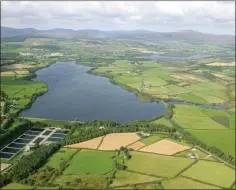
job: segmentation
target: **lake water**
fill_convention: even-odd
[[[150,55],[140,56],[137,58],[145,59],[149,59],[155,61],[159,60],[166,61],[180,61],[193,60],[206,58],[211,56],[207,54],[195,54],[197,55],[193,55],[188,57],[173,57],[169,56],[157,55]]]
[[[77,116],[79,121],[106,120],[113,120],[122,123],[126,123],[135,120],[151,119],[154,116],[162,115],[164,110],[164,103],[156,103],[140,102],[136,96],[136,95],[123,89],[117,85],[111,84],[107,78],[85,73],[92,68],[76,64],[73,62],[58,62],[49,67],[41,69],[36,72],[37,76],[36,80],[47,82],[49,86],[49,91],[45,94],[37,98],[30,108],[21,112],[20,116],[27,117],[33,117],[60,120],[74,120]]]

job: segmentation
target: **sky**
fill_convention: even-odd
[[[205,33],[222,34],[231,34],[235,35],[235,1],[1,1],[1,25],[4,26],[16,28],[34,28],[44,30],[56,28],[62,28],[78,30],[83,29],[96,29],[105,31],[118,30],[148,30],[160,32],[172,32],[180,30],[194,30]]]

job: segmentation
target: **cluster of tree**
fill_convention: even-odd
[[[19,181],[25,178],[26,178],[31,174],[35,173],[46,161],[49,157],[53,155],[55,152],[59,150],[60,146],[59,144],[54,144],[54,143],[47,146],[42,146],[37,149],[32,153],[28,155],[22,157],[17,164],[13,166],[13,167],[10,171],[11,178],[14,180]]]
[[[188,132],[186,131],[181,127],[173,121],[171,121],[172,125],[180,132],[180,135],[178,135],[171,133],[169,135],[170,138],[177,139],[181,139],[190,144],[196,145],[206,150],[220,158],[228,163],[232,165],[235,165],[235,159],[234,157],[230,155],[225,153],[219,149],[215,147],[211,146],[209,146],[204,143]]]
[[[173,114],[173,108],[176,107],[172,104],[170,105],[169,105],[165,108],[164,117],[169,120],[172,118]]]
[[[118,163],[116,159],[113,159],[113,168],[120,170],[124,170],[128,167],[126,165]]]
[[[31,122],[27,121],[24,121],[24,122],[17,124],[8,128],[6,129],[8,130],[1,131],[0,140],[0,147],[6,146],[5,145],[10,143],[11,141],[19,136],[26,131],[31,128]],[[14,121],[9,124],[10,126]]]
[[[129,158],[130,160],[132,156],[131,156],[127,147],[120,146],[122,147],[119,148],[121,149],[119,150],[124,152],[125,159],[129,160]]]
[[[27,177],[23,179],[19,182],[30,186],[37,185],[35,186],[50,187],[55,187],[58,185],[54,184],[53,185],[53,180],[61,174],[61,172],[59,170],[52,167],[47,166],[40,170],[36,173]]]

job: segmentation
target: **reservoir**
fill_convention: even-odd
[[[46,82],[49,87],[49,91],[45,94],[37,98],[30,108],[21,112],[20,116],[52,119],[59,120],[73,120],[78,117],[78,121],[107,120],[113,120],[120,123],[127,123],[133,120],[139,120],[150,119],[154,116],[159,116],[163,114],[164,110],[164,103],[146,102],[140,102],[134,93],[128,91],[121,88],[120,86],[110,83],[107,78],[85,73],[92,68],[91,67],[80,65],[73,62],[57,62],[47,68],[40,69],[36,72],[37,76],[36,80]]]

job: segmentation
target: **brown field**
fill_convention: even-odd
[[[29,74],[29,71],[25,70],[17,70],[19,71],[14,71],[19,75],[24,75]]]
[[[145,146],[145,144],[139,141],[136,142],[128,146],[128,148],[132,148],[133,150],[137,150]]]
[[[7,69],[16,70],[25,69],[35,67],[33,65],[25,64],[14,64],[12,65],[4,66],[3,69]]]
[[[10,76],[15,75],[15,73],[10,71],[4,71],[6,72],[1,72],[1,76]]]
[[[228,63],[216,62],[212,62],[214,63],[209,63],[205,65],[212,66],[231,66],[229,67],[235,66],[235,62]]]
[[[170,75],[173,77],[177,79],[183,80],[186,81],[192,80],[193,81],[202,82],[202,80],[192,75],[184,74],[186,75]]]
[[[202,79],[195,77],[197,76],[191,75],[186,74],[182,76],[186,77],[185,78],[195,81],[199,82],[203,82],[203,80],[200,80]]]
[[[178,152],[183,151],[190,148],[190,147],[179,144],[166,139],[164,139],[157,142],[147,146],[139,150],[145,152],[160,153],[158,154],[172,155]]]
[[[118,149],[122,146],[124,146],[124,147],[134,142],[139,140],[141,138],[135,133],[113,133],[105,136],[102,143],[98,149],[101,150],[113,150]]]
[[[157,54],[162,54],[165,52],[160,52],[146,49],[138,48],[131,48],[131,49],[140,51],[140,52],[144,53]]]
[[[93,149],[97,149],[97,148],[99,145],[101,141],[104,136],[100,136],[102,137],[99,137],[86,141],[79,143],[68,145],[67,145],[63,147],[72,148],[84,148]]]
[[[1,171],[2,171],[9,167],[11,164],[3,163],[1,163]]]

